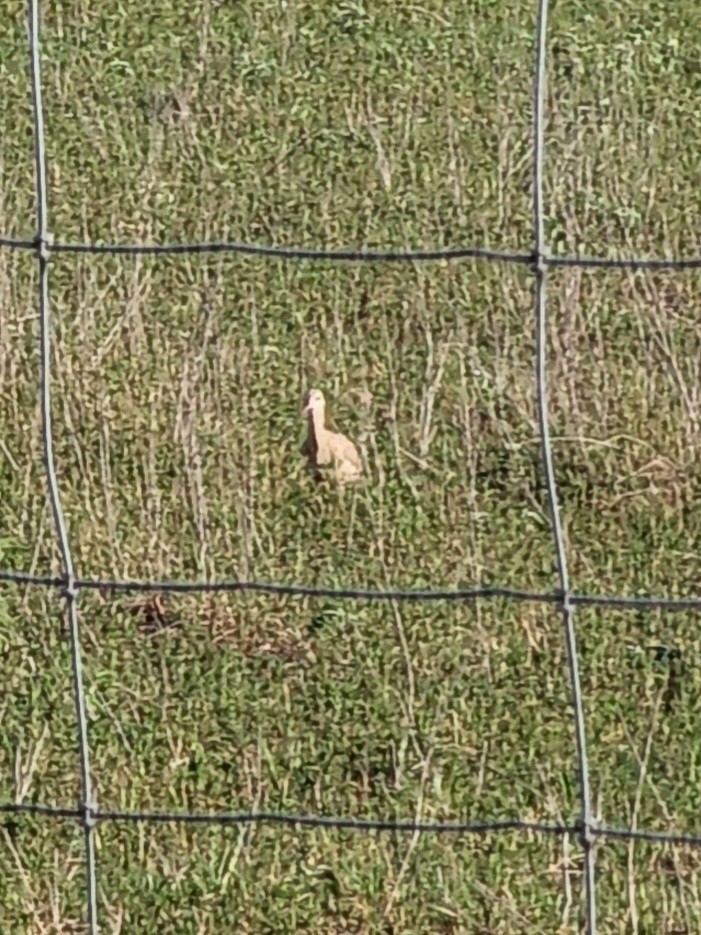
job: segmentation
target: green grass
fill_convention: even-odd
[[[236,578],[383,588],[501,584],[544,591],[558,586],[538,441],[534,369],[533,277],[528,269],[477,262],[399,266],[287,263],[226,256],[141,258],[61,255],[51,259],[55,444],[60,485],[78,574],[111,578]],[[535,3],[430,1],[372,8],[350,3],[104,3],[44,3],[42,27],[51,232],[61,241],[140,242],[232,239],[281,244],[412,248],[469,245],[527,251],[532,248],[531,105]],[[115,593],[79,597],[93,778],[100,807],[133,810],[267,810],[397,819],[575,821],[579,811],[575,744],[562,621],[553,608],[509,603],[399,605],[251,595],[168,597],[160,604]],[[582,930],[582,857],[577,841],[523,834],[418,836],[262,826],[228,828],[103,824],[96,831],[100,921],[105,932],[576,933]],[[699,594],[699,273],[567,270],[548,275],[548,355],[554,458],[573,587],[582,593]],[[692,256],[698,253],[701,13],[694,2],[601,3],[551,4],[545,164],[546,234],[554,254]],[[699,812],[698,615],[594,610],[576,614],[595,812],[605,824],[694,832]],[[81,795],[69,653],[61,595],[8,587],[0,590],[0,797],[73,807]],[[43,475],[38,398],[37,270],[33,256],[1,250],[0,269],[0,566],[45,574],[61,569]],[[0,822],[0,931],[82,933],[85,920],[82,832],[70,823],[6,815]],[[600,932],[645,935],[701,928],[697,851],[612,840],[596,846]],[[36,228],[25,5],[11,0],[0,45],[0,234],[31,239]],[[312,383],[324,388],[334,423],[359,442],[368,466],[366,481],[351,491],[313,484],[300,460],[299,394]],[[649,646],[678,649],[679,659],[656,661]]]

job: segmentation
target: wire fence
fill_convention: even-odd
[[[36,238],[28,240],[0,237],[0,247],[34,252],[38,266],[38,306],[40,318],[40,401],[45,471],[62,567],[61,577],[33,575],[18,571],[0,571],[0,582],[61,589],[65,598],[70,646],[82,790],[79,806],[73,809],[18,802],[0,803],[0,813],[28,814],[80,822],[85,838],[87,922],[90,935],[98,932],[98,904],[94,829],[100,821],[199,824],[227,826],[260,823],[371,831],[477,834],[513,831],[577,837],[584,855],[584,912],[587,935],[596,935],[595,841],[600,838],[634,840],[701,847],[701,835],[603,826],[596,821],[592,809],[583,702],[574,619],[577,606],[603,606],[634,610],[701,610],[701,597],[684,598],[588,595],[571,591],[553,463],[549,418],[546,355],[546,308],[548,268],[553,267],[609,268],[660,270],[701,269],[701,258],[673,259],[653,258],[557,257],[549,255],[545,238],[543,190],[544,118],[548,0],[538,0],[533,91],[533,204],[534,242],[532,251],[524,253],[469,247],[440,250],[392,251],[282,247],[230,242],[179,244],[103,244],[54,242],[49,230],[39,24],[39,0],[28,0],[29,51],[34,122],[37,220]],[[409,262],[477,259],[530,266],[534,274],[534,318],[536,338],[536,385],[542,459],[559,587],[551,592],[534,592],[498,587],[440,590],[381,590],[325,587],[252,581],[133,581],[77,578],[55,468],[51,397],[51,314],[49,288],[49,262],[52,255],[64,253],[143,255],[230,253],[285,259],[339,262]],[[246,591],[351,600],[388,601],[471,601],[494,598],[552,604],[561,611],[571,689],[579,778],[579,818],[570,826],[512,819],[469,823],[368,820],[346,817],[266,812],[228,813],[132,812],[100,809],[93,798],[78,607],[79,592],[97,589],[114,591],[194,593]]]

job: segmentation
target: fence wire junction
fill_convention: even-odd
[[[37,233],[33,240],[0,237],[0,247],[34,252],[38,266],[38,306],[40,321],[40,401],[45,472],[62,567],[61,577],[35,575],[17,571],[0,571],[0,583],[61,589],[65,598],[70,646],[81,778],[81,801],[75,809],[20,802],[0,803],[0,813],[30,814],[79,822],[84,830],[87,918],[90,935],[98,933],[95,829],[100,822],[139,822],[229,826],[258,823],[351,830],[467,834],[514,831],[560,836],[571,835],[579,841],[584,857],[584,916],[588,935],[596,935],[595,841],[601,838],[645,841],[701,847],[701,835],[604,826],[596,821],[592,808],[582,692],[580,681],[574,615],[577,606],[604,606],[635,610],[701,610],[701,597],[684,599],[575,594],[571,589],[554,472],[548,406],[546,355],[546,288],[549,267],[701,270],[701,258],[682,259],[579,257],[550,257],[545,240],[543,191],[544,113],[548,0],[537,0],[533,92],[533,212],[534,240],[532,252],[522,253],[471,247],[437,250],[394,251],[313,249],[224,242],[181,244],[103,244],[54,242],[49,230],[38,0],[28,0],[29,53],[33,109],[37,215]],[[534,274],[534,311],[536,342],[536,390],[543,467],[559,588],[541,593],[498,587],[426,590],[333,588],[251,581],[128,581],[76,578],[55,465],[51,397],[51,318],[48,265],[52,255],[64,253],[140,255],[231,253],[284,259],[341,262],[409,262],[477,259],[530,266]],[[571,687],[579,779],[579,819],[570,826],[513,819],[486,822],[432,822],[377,820],[267,812],[231,813],[132,812],[100,809],[93,798],[78,607],[79,592],[98,589],[114,591],[192,593],[248,591],[350,600],[393,601],[470,601],[493,598],[553,604],[561,611]]]

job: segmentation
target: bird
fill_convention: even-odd
[[[331,431],[325,427],[325,414],[326,402],[323,393],[318,389],[311,389],[305,394],[302,406],[302,415],[307,419],[308,427],[307,436],[301,448],[301,453],[306,456],[317,480],[321,480],[323,469],[332,468],[339,483],[343,484],[359,480],[362,475],[362,462],[356,446],[344,434]]]

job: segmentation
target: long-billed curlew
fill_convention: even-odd
[[[362,464],[357,448],[345,435],[331,431],[325,427],[325,397],[319,389],[312,389],[305,395],[302,411],[308,422],[308,433],[301,449],[302,454],[306,456],[317,478],[321,478],[321,473],[324,468],[332,467],[338,482],[345,483],[360,479],[362,472]]]

